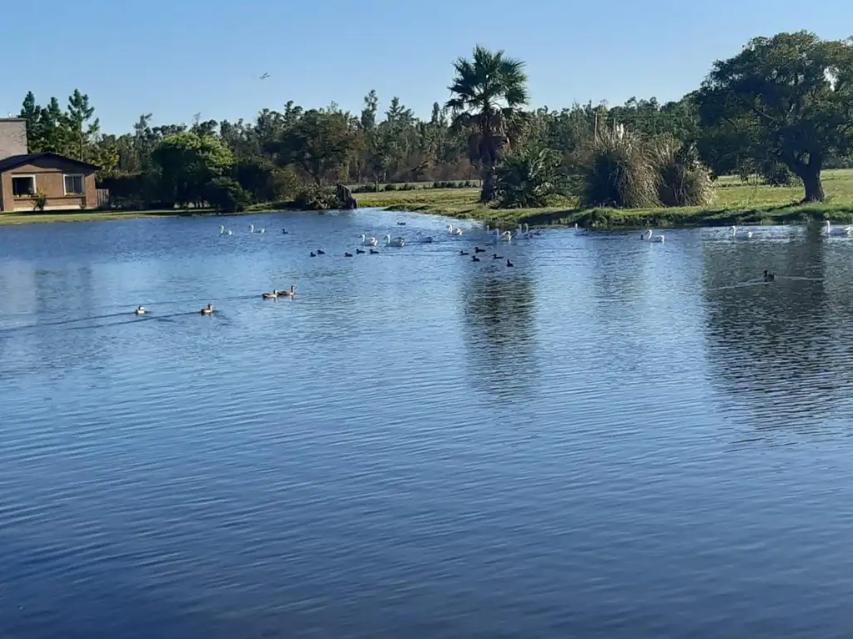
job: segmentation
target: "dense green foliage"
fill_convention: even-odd
[[[785,165],[804,182],[806,201],[823,201],[824,195],[820,174],[827,159],[832,153],[847,154],[853,147],[853,41],[822,41],[812,33],[781,33],[771,38],[754,38],[738,56],[717,62],[698,95],[702,123],[713,132],[716,127],[733,139],[732,146],[749,157],[762,161],[769,159]]]
[[[528,149],[508,154],[496,169],[495,188],[498,202],[501,207],[508,208],[542,207],[546,205],[551,197],[563,193],[563,180],[560,168],[560,159],[557,153],[550,149]]]
[[[449,99],[443,106],[436,101],[428,119],[420,119],[395,96],[384,106],[374,90],[366,94],[360,114],[347,113],[336,105],[307,109],[288,101],[281,110],[264,109],[251,121],[201,121],[153,126],[151,113],[142,114],[127,134],[103,134],[88,97],[75,89],[64,109],[55,97],[42,107],[30,92],[24,99],[20,115],[26,119],[31,151],[54,151],[99,165],[98,184],[109,189],[113,206],[127,208],[209,205],[229,210],[264,201],[322,208],[335,206],[333,184],[354,184],[354,193],[413,188],[413,182],[449,187],[481,178],[480,202],[507,207],[540,207],[556,194],[566,194],[588,204],[623,207],[680,206],[708,203],[711,178],[730,173],[784,187],[802,183],[807,200],[822,200],[821,168],[850,166],[853,153],[853,48],[850,41],[825,41],[802,31],[752,40],[738,56],[716,63],[700,89],[674,102],[632,98],[620,106],[586,103],[555,110],[545,107],[529,110],[524,63],[477,46],[470,59],[460,58],[453,65]]]

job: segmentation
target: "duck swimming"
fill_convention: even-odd
[[[763,281],[766,282],[774,282],[775,280],[775,274],[770,272],[769,271],[765,269],[763,273]]]
[[[292,284],[289,290],[280,291],[276,291],[278,296],[281,297],[287,297],[291,298],[295,297],[295,286],[293,285]]]
[[[265,299],[277,299],[279,295],[279,293],[276,289],[271,292],[265,292],[262,294],[262,298]]]
[[[139,316],[139,315],[143,315],[147,313],[147,309],[146,309],[141,305],[140,305],[135,309],[134,313]]]
[[[356,249],[356,254],[365,254],[365,251],[361,249]]]
[[[372,248],[370,249],[369,250],[369,254],[373,255],[377,255],[380,253],[379,251]]]
[[[208,303],[207,305],[200,310],[200,314],[203,315],[211,315],[214,313],[214,309],[212,305],[213,304]]]
[[[345,252],[344,255],[344,257],[349,258],[353,257],[353,254],[348,252]]]

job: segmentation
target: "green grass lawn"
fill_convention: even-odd
[[[502,209],[483,206],[478,201],[478,189],[429,189],[355,194],[360,207],[381,207],[401,210],[439,213],[458,218],[472,218],[496,225],[513,226],[519,223],[542,224],[556,223],[603,227],[612,226],[663,226],[803,222],[813,218],[825,218],[837,221],[853,221],[853,169],[824,171],[823,180],[828,199],[824,203],[804,205],[798,204],[803,194],[801,186],[776,188],[757,184],[746,184],[731,176],[722,177],[715,184],[715,198],[709,206],[700,207],[637,209],[579,209],[576,202],[568,198],[550,207],[531,209]]]
[[[170,216],[209,215],[214,212],[207,209],[198,209],[190,211],[176,210],[119,211],[90,210],[84,211],[74,210],[66,211],[28,212],[24,211],[8,212],[0,212],[0,225],[9,225],[39,223],[72,222],[103,221]]]

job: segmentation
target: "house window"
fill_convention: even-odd
[[[18,197],[26,197],[34,195],[36,192],[35,176],[12,176],[12,188],[13,196]]]
[[[84,177],[81,175],[64,175],[64,187],[66,195],[82,195],[84,192]]]

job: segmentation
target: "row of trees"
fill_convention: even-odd
[[[562,109],[529,109],[524,63],[478,46],[470,59],[456,60],[448,101],[434,104],[430,119],[421,120],[395,96],[383,111],[375,91],[369,91],[359,114],[344,111],[335,104],[310,110],[289,102],[280,110],[262,110],[253,121],[204,121],[197,116],[192,124],[151,125],[152,114],[142,114],[129,134],[102,134],[88,97],[75,90],[63,111],[55,97],[42,107],[29,92],[20,113],[27,121],[31,151],[55,151],[100,165],[99,179],[122,204],[144,206],[210,202],[224,208],[238,208],[250,201],[298,200],[304,205],[335,205],[323,189],[334,182],[372,183],[482,179],[481,200],[511,206],[538,206],[555,194],[573,190],[591,204],[634,205],[632,199],[597,196],[592,179],[604,186],[639,175],[628,162],[641,162],[655,185],[645,190],[655,204],[682,203],[664,192],[707,193],[704,177],[734,172],[759,173],[780,182],[792,175],[802,181],[807,201],[823,200],[820,170],[829,165],[846,163],[853,148],[853,46],[850,41],[826,41],[803,31],[752,40],[736,57],[716,63],[700,88],[674,103],[632,99],[620,106],[578,104]],[[695,189],[666,187],[666,175],[691,176]],[[613,174],[595,175],[594,167],[612,166]]]

